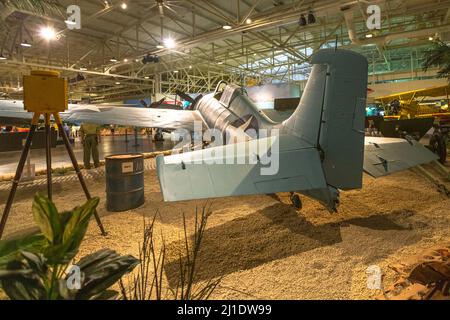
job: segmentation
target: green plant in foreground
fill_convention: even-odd
[[[77,299],[110,299],[116,296],[118,292],[108,289],[113,285],[125,274],[133,270],[140,261],[131,256],[121,256],[112,250],[104,249],[84,257],[73,267],[71,263],[77,253],[88,228],[89,221],[99,202],[99,198],[92,198],[81,206],[69,211],[59,213],[53,203],[47,198],[37,194],[34,199],[32,209],[34,218],[41,232],[40,234],[29,235],[17,240],[0,241],[0,286],[10,299],[32,300]]]
[[[139,251],[139,258],[141,262],[136,272],[132,274],[131,278],[128,282],[129,286],[127,289],[121,280],[120,283],[123,299],[128,300],[160,300],[164,299],[185,300],[207,300],[222,280],[222,278],[213,279],[201,284],[196,284],[195,281],[198,266],[197,262],[202,242],[206,228],[207,220],[211,213],[210,208],[203,207],[201,213],[196,210],[193,234],[188,237],[188,229],[184,213],[183,215],[184,238],[180,243],[182,247],[178,255],[178,267],[172,276],[164,272],[166,266],[167,249],[164,238],[159,250],[155,243],[155,234],[154,227],[156,214],[150,224],[144,223],[143,241]],[[169,286],[165,276],[172,277],[173,289]]]

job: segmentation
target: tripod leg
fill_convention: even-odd
[[[79,168],[78,163],[75,156],[71,146],[68,138],[63,128],[61,120],[59,114],[55,113],[53,115],[55,119],[58,126],[59,132],[60,130],[65,145],[73,166],[77,174],[80,183],[85,194],[87,199],[90,199],[91,197],[90,193],[87,187],[81,172]],[[103,226],[100,218],[96,210],[94,216],[102,235],[104,236],[107,234]]]
[[[13,181],[11,189],[5,206],[0,224],[0,240],[2,237],[3,233],[9,214],[15,195],[23,170],[29,151],[31,144],[37,125],[39,121],[40,114],[35,113],[32,121],[29,133],[28,133],[26,141],[20,157],[20,158]]]
[[[46,159],[47,181],[47,191],[48,197],[51,201],[52,199],[52,174],[51,153],[51,139],[50,118],[50,114],[44,114],[45,120],[45,139]]]

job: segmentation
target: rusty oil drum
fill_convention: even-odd
[[[136,208],[144,204],[144,158],[142,154],[119,154],[105,157],[106,192],[107,198],[107,210],[116,212],[120,211],[124,211]]]

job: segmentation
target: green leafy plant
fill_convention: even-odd
[[[208,218],[212,212],[207,207],[203,207],[201,213],[196,210],[193,235],[188,237],[188,229],[184,213],[183,218],[184,236],[182,248],[179,253],[178,264],[178,268],[175,277],[174,286],[170,287],[165,279],[165,266],[167,254],[166,244],[164,238],[159,250],[155,242],[155,236],[154,227],[156,215],[149,225],[144,222],[144,235],[142,244],[139,251],[139,258],[141,263],[136,272],[128,280],[128,289],[120,279],[120,283],[123,300],[160,300],[164,299],[183,300],[207,300],[211,295],[222,280],[221,278],[213,279],[205,283],[200,284],[196,284],[195,279],[197,268],[198,268],[197,261],[205,231]]]
[[[69,211],[59,213],[53,203],[47,198],[37,194],[34,199],[32,207],[33,215],[41,233],[14,240],[0,241],[0,286],[10,299],[32,300],[37,299],[46,299],[50,300],[63,299],[110,299],[116,296],[117,292],[110,289],[123,275],[133,270],[140,261],[131,256],[121,256],[112,250],[104,249],[84,257],[73,267],[71,264],[87,231],[89,222],[99,202],[99,198],[92,198],[84,204]]]
[[[438,75],[441,77],[446,77],[450,79],[450,46],[445,43],[441,41],[434,41],[431,49],[425,53],[425,60],[423,64],[423,68],[425,71],[432,67],[439,67]]]

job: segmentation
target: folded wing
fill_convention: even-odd
[[[366,137],[365,140],[364,165],[364,171],[374,177],[378,177],[388,175],[400,171],[408,169],[415,166],[433,161],[438,159],[437,155],[436,155],[421,144],[414,140],[409,140],[392,138],[370,137]]]

